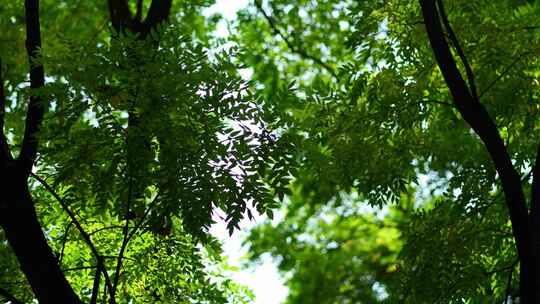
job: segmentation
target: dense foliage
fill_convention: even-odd
[[[206,21],[201,12],[210,2],[175,2],[166,24],[157,23],[148,31],[115,26],[115,4],[97,6],[76,2],[67,5],[45,0],[41,5],[42,48],[30,64],[45,67],[45,85],[30,89],[27,84],[28,62],[22,50],[13,50],[13,46],[24,47],[24,27],[30,18],[23,18],[25,7],[17,3],[2,4],[2,30],[6,33],[0,47],[5,91],[6,115],[5,133],[12,157],[23,159],[25,116],[27,131],[33,122],[38,126],[39,152],[28,181],[42,229],[59,266],[77,295],[84,301],[120,302],[206,303],[245,302],[251,294],[219,273],[222,268],[219,245],[208,232],[215,209],[223,210],[231,234],[244,214],[263,213],[274,205],[275,191],[267,186],[265,171],[274,163],[268,159],[279,153],[280,142],[271,136],[262,118],[260,101],[240,78],[231,62],[234,53],[208,53],[208,31],[212,29],[212,20]],[[38,294],[36,283],[27,284],[8,242],[2,242],[1,289],[26,303],[33,298],[31,290]],[[154,2],[138,9],[148,15],[141,23],[141,28],[155,15],[169,12]],[[31,119],[32,104],[28,105],[29,95],[44,108],[43,124]],[[82,18],[73,26],[74,13],[80,13]],[[287,180],[286,171],[277,175],[283,180]],[[109,27],[109,9],[111,13],[113,28]],[[26,3],[26,13],[32,9],[30,3]],[[38,283],[47,290],[46,283]]]
[[[0,3],[0,285],[0,296],[14,303],[147,303],[249,303],[253,294],[231,281],[217,241],[208,233],[216,210],[222,210],[231,235],[243,217],[280,212],[283,216],[277,224],[265,223],[253,229],[246,241],[252,263],[270,253],[290,288],[287,303],[504,303],[539,303],[540,293],[540,172],[537,134],[540,130],[540,34],[538,1],[392,0],[355,1],[255,0],[239,13],[226,39],[214,37],[219,16],[204,17],[203,11],[213,1],[47,1]],[[249,71],[250,81],[240,78],[240,70]]]
[[[238,17],[236,41],[254,52],[242,53],[253,70],[253,79],[272,101],[269,109],[284,128],[281,135],[296,143],[295,160],[299,170],[294,183],[295,194],[285,206],[283,220],[276,225],[266,224],[254,230],[247,242],[254,260],[267,252],[274,255],[291,291],[286,303],[374,303],[379,301],[391,303],[497,303],[520,296],[520,270],[513,232],[505,199],[511,196],[503,190],[497,165],[488,151],[490,147],[472,122],[463,119],[463,113],[451,90],[453,84],[443,78],[427,35],[420,1],[256,1]],[[539,34],[537,21],[540,5],[531,1],[443,1],[437,1],[440,18],[463,78],[476,94],[496,126],[521,181],[525,197],[531,197],[539,126]],[[363,203],[376,207],[386,206],[376,222],[360,211]],[[353,193],[355,198],[342,199],[343,193]],[[538,203],[534,197],[527,204],[529,208]],[[472,121],[479,120],[481,115],[472,113]]]

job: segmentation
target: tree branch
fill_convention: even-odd
[[[465,68],[466,73],[471,94],[475,101],[479,102],[479,99],[476,86],[474,74],[466,56],[465,55],[463,50],[459,43],[459,41],[452,28],[445,12],[443,0],[436,0],[440,11],[441,18],[448,34],[449,38],[452,42],[453,45]]]
[[[112,25],[115,30],[117,34],[122,33],[127,29],[133,31],[134,29],[134,21],[130,10],[128,4],[127,0],[108,0],[108,4],[110,17]]]
[[[0,287],[0,296],[4,298],[8,301],[9,301],[13,304],[24,304],[23,302],[19,300],[5,289]]]
[[[120,276],[120,272],[122,267],[122,261],[124,254],[124,252],[127,246],[129,241],[128,236],[129,238],[129,224],[131,208],[132,191],[133,185],[133,177],[129,176],[128,196],[127,199],[125,218],[125,224],[123,228],[123,239],[120,250],[118,255],[114,278],[112,294],[115,295]]]
[[[120,275],[120,271],[122,266],[122,259],[125,259],[124,254],[126,249],[129,242],[142,225],[155,204],[156,204],[159,194],[157,194],[147,208],[144,213],[131,231],[128,230],[129,226],[128,227],[129,219],[126,219],[126,224],[124,227],[124,237],[119,254],[117,257],[117,266],[115,272],[114,282],[113,286],[114,290],[113,293],[115,295]]]
[[[533,179],[532,181],[531,202],[531,219],[533,223],[533,228],[535,223],[540,224],[540,193],[540,144],[537,150],[535,162],[534,166],[532,170],[532,175]]]
[[[523,283],[532,282],[532,262],[529,227],[528,222],[528,212],[519,174],[514,168],[510,157],[502,139],[494,122],[483,105],[471,95],[471,91],[467,86],[458,69],[445,37],[439,17],[439,13],[434,0],[420,0],[422,11],[429,40],[437,62],[457,108],[465,121],[470,125],[483,142],[494,164],[496,170],[500,177],[505,196],[505,200],[509,213],[518,254],[521,262],[521,274],[524,279],[519,281]],[[531,290],[531,286],[521,286],[521,291]],[[529,295],[523,295],[526,299]]]
[[[520,55],[505,68],[502,73],[489,84],[488,85],[480,94],[479,97],[480,98],[486,94],[494,85],[508,73],[514,65],[515,65],[524,57],[522,56],[526,54],[524,53]]]
[[[35,90],[43,87],[45,82],[43,65],[38,62],[38,56],[41,45],[40,25],[39,16],[39,0],[25,0],[25,7],[26,29],[26,46],[30,67],[30,86],[31,92],[30,99],[27,111],[24,135],[20,154],[18,158],[19,164],[25,175],[30,173],[37,154],[38,142],[36,137],[38,131],[41,126],[45,111],[45,105],[42,97],[35,94]]]
[[[61,252],[60,253],[59,262],[60,266],[61,266],[64,255],[65,245],[66,245],[69,231],[70,228],[73,223],[72,219],[67,226],[65,230],[62,242]]]
[[[135,234],[140,227],[141,227],[145,220],[148,215],[157,202],[158,196],[159,198],[159,193],[156,194],[156,195],[145,211],[143,215],[137,224],[136,224],[134,228],[128,236],[128,242]]]
[[[89,304],[96,304],[99,291],[100,283],[101,272],[103,272],[103,261],[100,257],[97,262],[97,264],[94,281],[91,297]]]
[[[41,184],[59,203],[64,210],[68,215],[75,226],[78,230],[82,237],[85,242],[89,247],[96,259],[99,261],[102,257],[93,243],[89,235],[84,229],[78,220],[76,216],[70,209],[68,205],[56,192],[47,182],[37,175],[31,172],[30,176],[37,180]],[[102,272],[104,276],[106,283],[111,291],[112,286],[110,278],[107,271],[103,265]]]
[[[339,77],[335,71],[331,66],[324,62],[320,59],[308,53],[302,48],[297,48],[289,39],[289,38],[282,33],[276,24],[274,18],[267,14],[263,8],[261,3],[259,0],[255,0],[255,4],[257,8],[261,13],[267,21],[274,33],[281,37],[291,51],[292,52],[297,54],[304,58],[312,61],[319,65],[328,72],[337,80],[339,81]]]
[[[151,4],[146,17],[143,23],[143,26],[140,34],[142,39],[146,38],[147,34],[158,25],[167,20],[168,16],[169,16],[172,4],[172,0],[153,0]]]

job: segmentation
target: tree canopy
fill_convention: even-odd
[[[540,128],[540,30],[538,1],[387,0],[359,1],[253,0],[230,25],[227,39],[214,35],[220,16],[202,14],[214,1],[150,0],[67,1],[29,0],[0,4],[0,198],[0,296],[13,303],[239,303],[254,301],[251,291],[231,280],[218,242],[208,231],[220,209],[232,235],[242,219],[260,215],[284,214],[277,224],[265,223],[254,228],[245,242],[250,264],[269,253],[285,276],[289,292],[287,303],[536,303],[540,300],[540,143],[536,135]],[[250,80],[239,76],[247,68]]]
[[[267,252],[275,257],[291,291],[286,303],[500,303],[520,298],[520,303],[536,303],[537,265],[536,182],[538,115],[538,3],[531,1],[331,1],[320,2],[302,1],[257,1],[239,16],[236,41],[254,51],[244,53],[244,60],[251,63],[254,81],[261,84],[271,102],[270,110],[283,128],[282,137],[286,136],[295,143],[295,164],[300,169],[294,176],[293,195],[285,207],[285,218],[277,225],[266,224],[254,230],[247,242],[253,261]],[[378,218],[363,213],[362,204],[383,208]],[[343,198],[343,193],[353,193],[353,197]]]

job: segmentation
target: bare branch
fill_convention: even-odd
[[[62,246],[59,259],[59,264],[61,265],[63,258],[64,254],[65,246],[67,242],[68,233],[70,228],[73,224],[73,221],[70,221],[65,230],[62,242]]]
[[[524,57],[522,56],[526,54],[524,53],[520,55],[509,64],[497,78],[496,78],[480,93],[479,98],[480,98],[483,96],[501,79]]]
[[[538,224],[540,224],[540,194],[540,144],[537,149],[536,157],[534,166],[532,170],[532,174],[533,180],[532,180],[531,203],[531,215],[533,223],[534,223],[536,217],[539,217]]]
[[[96,266],[78,266],[80,267],[75,267],[62,269],[63,272],[73,271],[86,270],[91,269],[95,269],[98,267]]]
[[[97,233],[105,230],[116,229],[122,229],[125,227],[118,225],[112,225],[114,226],[109,226],[100,228],[93,231],[87,234],[90,236],[91,236]]]
[[[159,196],[159,192],[154,198],[148,207],[145,211],[143,215],[139,221],[135,226],[131,232],[128,236],[128,242],[135,234],[142,225],[144,222],[146,218],[157,202]]]

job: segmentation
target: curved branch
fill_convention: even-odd
[[[261,3],[259,0],[255,0],[255,4],[257,8],[261,13],[267,21],[274,33],[281,37],[291,51],[292,52],[297,54],[304,58],[312,61],[319,65],[324,69],[330,73],[335,79],[339,81],[339,78],[336,72],[331,66],[324,62],[320,59],[308,53],[302,48],[298,48],[290,41],[288,37],[283,34],[278,27],[273,17],[267,14],[263,8]]]
[[[512,228],[518,254],[521,264],[521,284],[531,284],[534,280],[532,272],[533,261],[531,254],[530,234],[528,220],[528,212],[519,174],[513,166],[512,161],[494,122],[483,105],[471,95],[471,92],[458,69],[445,37],[439,17],[439,13],[434,0],[420,0],[421,7],[427,33],[436,60],[452,96],[456,106],[464,120],[468,123],[483,142],[494,164],[496,170],[499,175],[505,196],[506,205],[509,211]],[[529,295],[525,293],[532,290],[531,286],[523,285],[519,287],[525,300]]]
[[[56,192],[46,181],[37,175],[31,172],[30,176],[37,180],[41,184],[59,203],[64,210],[68,215],[75,226],[78,230],[86,244],[87,244],[98,262],[102,257],[102,256],[98,251],[88,234],[81,225],[73,211],[71,211],[68,205]],[[102,270],[103,276],[104,274],[105,281],[111,291],[112,285],[109,275],[103,264]]]

